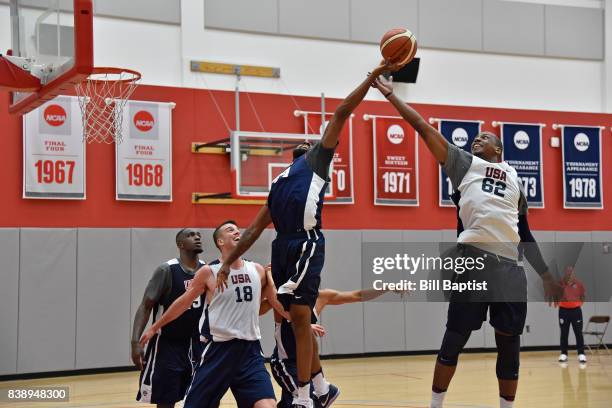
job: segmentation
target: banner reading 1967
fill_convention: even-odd
[[[504,148],[503,153],[504,160],[517,171],[518,177],[522,184],[524,194],[530,207],[535,208],[544,208],[544,189],[542,176],[543,172],[542,147],[542,124],[518,123],[512,123],[506,122],[501,124],[501,137]]]
[[[456,120],[440,119],[438,130],[448,141],[458,147],[470,152],[472,142],[481,129],[481,121]],[[448,206],[454,206],[451,197],[453,192],[453,188],[450,180],[440,165],[439,182],[439,205],[443,207]]]
[[[367,119],[371,118],[373,123],[373,153],[374,205],[405,206],[418,206],[419,202],[418,189],[418,144],[415,131],[400,117],[372,116],[368,114]]]
[[[77,97],[59,96],[48,102],[23,117],[23,198],[52,199],[85,199],[85,144],[83,140],[83,131],[81,114]]]
[[[172,201],[172,115],[173,103],[164,103],[137,101],[129,101],[123,109],[123,141],[116,145],[116,200],[151,201]]]
[[[563,180],[564,184],[564,208],[595,209],[603,209],[602,177],[601,132],[601,127],[562,125]]]

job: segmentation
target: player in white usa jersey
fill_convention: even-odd
[[[162,317],[143,334],[140,344],[145,344],[159,329],[177,317],[190,306],[193,300],[202,294],[206,295],[207,306],[200,324],[201,328],[201,340],[205,343],[200,362],[195,371],[185,398],[184,408],[217,408],[224,394],[231,389],[239,408],[275,408],[275,398],[269,374],[266,370],[260,344],[260,333],[258,317],[262,298],[267,298],[274,309],[285,317],[289,317],[277,299],[274,284],[261,265],[238,258],[231,264],[228,282],[228,289],[223,292],[216,292],[216,276],[220,265],[205,266],[198,270],[185,293],[174,301]],[[227,255],[239,242],[241,235],[238,228],[233,221],[226,221],[217,228],[213,235],[216,246],[221,250],[221,260],[226,259]]]
[[[542,278],[546,299],[551,300],[558,296],[558,288],[543,259],[528,226],[527,219],[527,202],[519,186],[516,171],[501,159],[503,148],[500,138],[489,132],[480,132],[471,144],[471,154],[451,144],[434,128],[427,123],[417,112],[394,95],[391,81],[380,77],[373,85],[388,99],[401,115],[418,133],[436,159],[441,164],[451,180],[455,192],[453,199],[458,207],[458,244],[453,255],[460,257],[485,259],[485,269],[480,271],[480,279],[493,280],[501,290],[501,296],[493,290],[493,297],[467,297],[455,292],[451,293],[446,330],[437,360],[433,379],[431,408],[441,408],[446,391],[454,374],[458,358],[472,331],[479,329],[490,313],[490,324],[494,327],[498,355],[496,367],[501,408],[512,408],[518,383],[520,340],[526,317],[526,277],[522,265],[517,262],[519,244],[530,243],[524,246],[524,255]],[[454,281],[467,280],[468,273],[454,275]],[[505,290],[513,295],[507,300]]]

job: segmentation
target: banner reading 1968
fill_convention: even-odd
[[[129,101],[123,109],[123,141],[116,145],[116,200],[151,201],[172,201],[172,115],[173,103],[164,103],[137,101]]]
[[[83,137],[82,119],[77,97],[59,96],[48,102],[23,117],[23,198],[52,199],[85,199],[85,145]]]
[[[506,162],[516,170],[529,206],[533,208],[544,208],[544,191],[542,175],[543,171],[542,148],[542,124],[516,123],[501,123],[501,137],[504,148],[503,151],[503,157]]]
[[[476,135],[480,132],[482,121],[450,120],[440,119],[438,130],[449,142],[469,152],[470,152],[472,143]],[[450,198],[453,192],[453,188],[450,180],[440,165],[439,182],[439,205],[443,207],[448,206],[453,206],[453,202]]]
[[[602,177],[601,127],[562,125],[563,180],[564,184],[564,208],[595,209],[603,209]]]
[[[418,206],[419,202],[418,189],[418,145],[415,131],[400,117],[368,116],[373,122],[373,147],[374,205],[407,206]]]

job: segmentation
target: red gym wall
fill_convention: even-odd
[[[230,192],[229,156],[190,153],[191,143],[218,140],[228,137],[228,132],[207,90],[148,86],[141,86],[132,99],[175,102],[176,106],[173,115],[173,203],[157,203],[115,201],[114,145],[88,145],[86,177],[87,199],[83,201],[22,199],[22,141],[21,118],[7,114],[8,98],[4,94],[0,99],[0,122],[3,163],[0,179],[3,194],[0,215],[0,227],[181,227],[185,226],[214,227],[221,221],[231,217],[244,227],[251,221],[260,207],[255,205],[196,205],[191,203],[191,192]],[[612,139],[609,128],[612,124],[612,115],[583,113],[521,110],[414,104],[415,108],[426,118],[433,117],[484,120],[483,130],[500,131],[491,125],[492,120],[545,123],[543,142],[545,209],[533,209],[530,213],[530,226],[537,230],[570,230],[577,231],[612,230]],[[455,227],[455,209],[438,207],[438,181],[437,164],[421,142],[419,147],[420,207],[374,207],[373,202],[371,121],[364,122],[362,114],[396,115],[394,109],[386,102],[366,101],[357,108],[353,122],[353,136],[355,205],[328,205],[324,210],[324,229],[451,229]],[[604,210],[563,210],[561,159],[561,149],[550,147],[549,140],[560,133],[552,129],[552,123],[608,126],[603,133],[603,160]],[[303,133],[303,119],[294,117],[295,106],[290,96],[252,93],[251,97],[266,130],[270,132]],[[215,96],[231,128],[234,123],[234,96],[232,92],[214,91]],[[246,96],[241,96],[241,130],[261,130]],[[319,111],[319,98],[296,97],[301,110]],[[327,111],[333,110],[340,101],[327,99]]]

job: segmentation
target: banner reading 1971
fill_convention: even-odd
[[[506,162],[515,169],[522,184],[523,190],[530,208],[544,208],[543,164],[542,155],[542,124],[516,123],[505,122],[501,124],[501,137],[504,148],[503,151],[503,157]]]
[[[372,118],[373,126],[373,164],[374,186],[374,204],[392,206],[418,206],[419,202],[418,189],[418,143],[415,131],[400,117],[391,117],[367,115],[368,119]]]
[[[601,133],[601,127],[561,125],[562,133],[563,171],[564,195],[564,208],[583,209],[603,209],[602,176]]]
[[[23,198],[50,199],[85,199],[85,144],[83,140],[83,133],[82,120],[78,99],[74,97],[59,96],[23,116]]]
[[[129,101],[123,109],[123,141],[116,145],[116,200],[145,201],[172,201],[172,115],[173,103],[164,103],[137,101]]]
[[[473,140],[480,131],[482,122],[478,121],[459,120],[439,119],[438,122],[439,123],[438,130],[448,141],[458,147],[470,152]],[[443,207],[454,205],[450,197],[454,191],[450,180],[440,165],[439,182],[439,205]]]
[[[352,135],[352,115],[345,125],[339,137],[339,143],[336,149],[333,160],[333,173],[331,177],[333,186],[332,190],[336,199],[325,200],[327,204],[354,204],[353,172]],[[322,116],[321,112],[303,112],[304,118],[304,126],[306,134],[322,134],[324,129],[322,125]],[[326,124],[334,113],[326,113]]]

